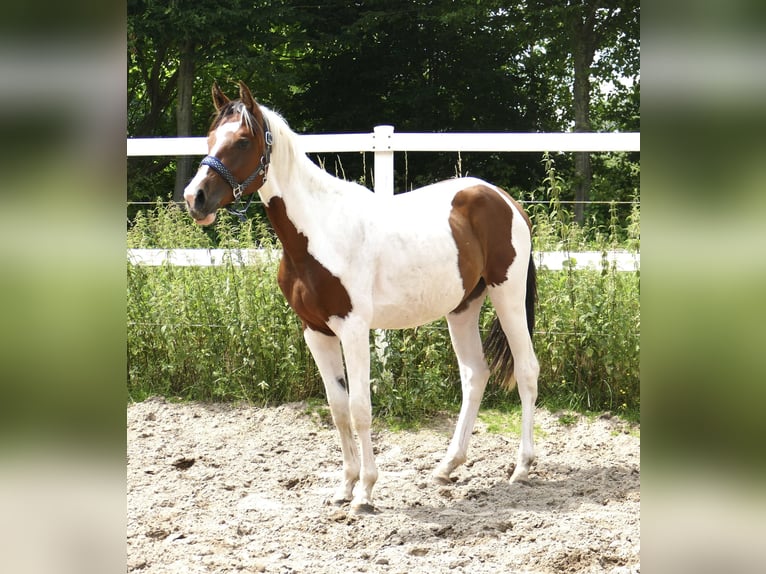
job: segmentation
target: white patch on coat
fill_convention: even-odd
[[[308,252],[343,283],[352,300],[353,314],[369,323],[370,328],[406,328],[421,325],[445,316],[459,305],[466,294],[458,266],[458,251],[449,223],[453,197],[461,190],[478,185],[497,188],[478,178],[460,178],[447,180],[392,197],[376,195],[358,184],[337,179],[319,168],[302,152],[298,140],[278,115],[262,107],[271,126],[275,142],[268,181],[259,192],[266,205],[273,196],[284,198],[287,215],[298,231],[308,238]]]
[[[240,122],[233,121],[222,124],[215,130],[214,143],[208,154],[216,157],[225,143],[231,139],[231,135],[239,129],[241,124]],[[194,201],[196,194],[202,183],[209,173],[211,169],[208,165],[202,165],[187,186],[185,187],[183,196],[186,201],[190,203]]]
[[[424,324],[444,316],[458,306],[465,294],[458,266],[458,252],[449,224],[452,198],[459,190],[483,182],[474,179],[450,180],[390,198],[377,195],[358,185],[333,178],[313,165],[308,168],[296,169],[286,176],[273,172],[261,196],[271,193],[283,196],[288,216],[298,231],[308,237],[308,252],[340,280],[351,296],[355,312],[368,321],[371,328],[406,328]],[[287,178],[292,179],[284,191],[274,188]],[[296,182],[299,173],[308,175],[308,181]],[[272,166],[283,165],[281,158],[273,157]],[[282,140],[276,135],[275,156]],[[297,153],[293,161],[303,161]]]

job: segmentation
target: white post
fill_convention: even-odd
[[[394,127],[390,125],[375,126],[373,137],[374,143],[373,147],[374,151],[374,192],[387,196],[394,196],[394,153],[392,147],[392,139]]]

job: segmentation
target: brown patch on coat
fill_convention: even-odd
[[[294,224],[288,217],[283,199],[279,197],[272,197],[266,207],[267,214],[283,246],[283,252],[278,274],[278,283],[290,306],[302,320],[303,326],[327,335],[334,334],[327,324],[331,316],[345,317],[353,310],[350,297],[342,282],[308,252],[308,238],[297,230]]]
[[[492,286],[501,284],[507,280],[507,271],[517,255],[511,242],[513,211],[506,201],[496,192],[487,186],[477,185],[458,192],[453,199],[449,223],[458,251],[458,265],[463,284],[465,297],[453,312],[462,312],[470,302],[484,294],[487,285]],[[523,215],[528,226],[530,220],[521,208],[513,199],[509,198]]]

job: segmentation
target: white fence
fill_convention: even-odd
[[[243,249],[128,249],[128,260],[132,265],[153,266],[171,265],[176,266],[221,266],[230,263],[236,266],[248,265],[265,258],[278,260],[281,255],[281,250]],[[605,265],[610,268],[614,266],[617,271],[638,271],[640,267],[640,254],[623,251],[600,252],[596,251],[582,252],[535,252],[533,255],[537,269],[560,270],[570,267],[574,269],[601,269]]]
[[[394,194],[394,152],[399,151],[510,152],[574,152],[578,151],[605,152],[640,151],[640,133],[635,132],[621,133],[396,133],[392,125],[375,126],[373,133],[357,134],[320,134],[299,136],[304,152],[311,153],[374,152],[374,192],[390,195]],[[194,155],[203,156],[207,154],[207,141],[205,137],[189,137],[185,138],[132,138],[127,140],[127,156],[175,156]]]
[[[316,134],[299,136],[304,151],[310,153],[374,152],[374,192],[389,195],[394,194],[394,151],[513,152],[578,152],[613,152],[640,151],[640,132],[619,133],[396,133],[391,125],[375,126],[374,132],[361,134]],[[128,260],[137,265],[221,265],[228,256],[236,264],[246,264],[252,257],[260,257],[257,250],[190,250],[186,249],[160,250],[130,249],[128,253]],[[640,265],[640,255],[626,252],[582,252],[576,253],[544,252],[535,254],[537,267],[555,270],[570,266],[577,269],[600,268],[604,260],[621,271],[637,271]],[[183,138],[127,138],[127,156],[203,156],[207,154],[207,141],[205,137],[187,137]]]

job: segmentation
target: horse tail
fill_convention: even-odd
[[[496,381],[508,390],[513,389],[516,384],[514,373],[514,359],[506,336],[503,330],[497,315],[491,325],[489,333],[484,342],[483,346],[485,355],[489,360],[490,373],[497,376]],[[537,289],[536,270],[533,258],[530,253],[526,284],[526,293],[525,304],[528,330],[531,338],[533,334],[535,322],[535,308],[537,301]]]

